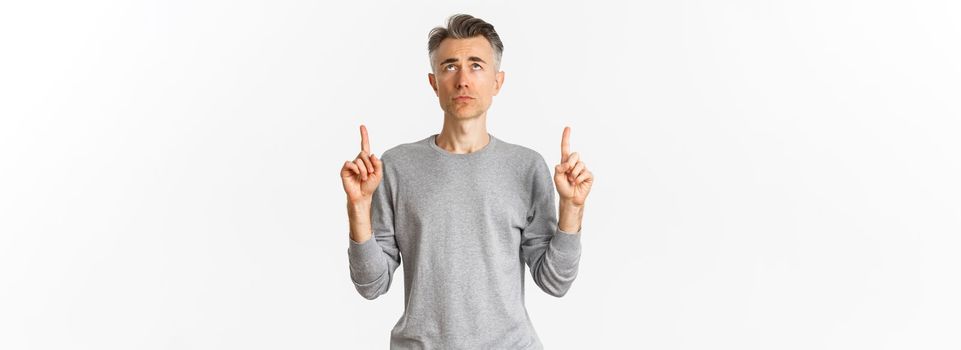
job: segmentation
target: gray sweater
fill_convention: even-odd
[[[467,154],[454,154],[436,146],[436,134],[419,141],[399,145],[383,153],[383,180],[373,195],[372,212],[373,237],[361,244],[349,239],[348,253],[350,276],[358,292],[369,300],[388,292],[395,272],[403,259],[405,310],[390,334],[390,349],[543,349],[527,312],[524,299],[525,263],[529,268],[536,285],[551,296],[562,297],[576,278],[581,250],[580,233],[565,232],[558,229],[553,178],[543,157],[536,151],[500,140],[490,134],[490,141],[483,149]]]

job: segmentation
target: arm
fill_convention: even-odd
[[[534,204],[528,214],[529,224],[524,230],[522,248],[523,257],[531,269],[534,280],[541,289],[553,296],[561,297],[567,292],[576,277],[581,250],[581,225],[586,199],[594,180],[593,174],[588,170],[578,154],[570,152],[570,128],[566,127],[563,132],[561,146],[561,163],[555,166],[554,182],[560,198],[559,205],[560,219],[555,221],[554,210],[554,194],[543,158],[537,166],[534,178],[535,182],[533,194]]]
[[[393,273],[400,264],[400,255],[393,233],[393,213],[388,181],[382,181],[385,177],[384,163],[371,153],[366,128],[361,125],[361,152],[353,162],[346,162],[341,170],[341,175],[347,199],[347,208],[350,227],[348,254],[350,276],[358,292],[367,299],[373,299],[387,292],[392,280]]]
[[[371,202],[355,204],[348,203],[348,210],[351,228],[348,251],[348,256],[351,279],[356,289],[364,298],[372,300],[385,293],[389,290],[395,271],[401,263],[401,257],[395,239],[393,229],[393,213],[387,181],[383,181],[374,193]]]
[[[550,174],[547,166],[542,157],[536,166],[533,177],[532,196],[532,206],[527,214],[528,224],[522,231],[521,253],[524,260],[531,270],[531,274],[536,285],[547,294],[557,297],[561,297],[565,295],[573,283],[577,275],[581,249],[581,232],[577,231],[568,231],[558,227],[558,223],[554,201],[555,196]]]

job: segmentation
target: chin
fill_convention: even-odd
[[[455,114],[456,119],[473,119],[481,117],[481,113],[477,113],[476,111],[472,111],[471,113],[465,113]]]
[[[458,109],[456,108],[451,112],[447,114],[454,116],[455,119],[471,119],[479,117],[482,113],[475,109],[471,108],[464,108]]]

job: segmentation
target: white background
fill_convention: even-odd
[[[504,40],[505,84],[488,114],[490,133],[541,152],[552,167],[558,160],[562,127],[573,127],[572,144],[597,176],[584,219],[583,253],[578,278],[566,297],[554,298],[537,289],[528,276],[527,307],[547,349],[958,349],[961,324],[961,184],[961,6],[955,1],[670,1],[565,5],[553,3],[330,3],[303,1],[3,2],[0,11],[0,349],[383,349],[403,307],[402,268],[390,292],[371,302],[361,297],[350,283],[347,264],[348,227],[339,167],[359,151],[358,124],[367,123],[374,153],[439,132],[443,115],[428,84],[427,32],[457,12],[469,13],[493,23]]]

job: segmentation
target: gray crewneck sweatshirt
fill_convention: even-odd
[[[536,285],[551,296],[562,297],[576,278],[581,251],[580,233],[562,232],[557,225],[553,178],[543,157],[534,150],[500,140],[489,134],[490,142],[480,150],[465,154],[451,153],[437,146],[435,134],[420,141],[399,145],[383,153],[383,180],[372,196],[372,238],[360,244],[349,238],[348,253],[350,276],[358,292],[369,300],[388,292],[396,269],[403,262],[404,272],[405,310],[390,333],[390,349],[543,349],[527,312],[524,299],[525,263],[529,268]]]

